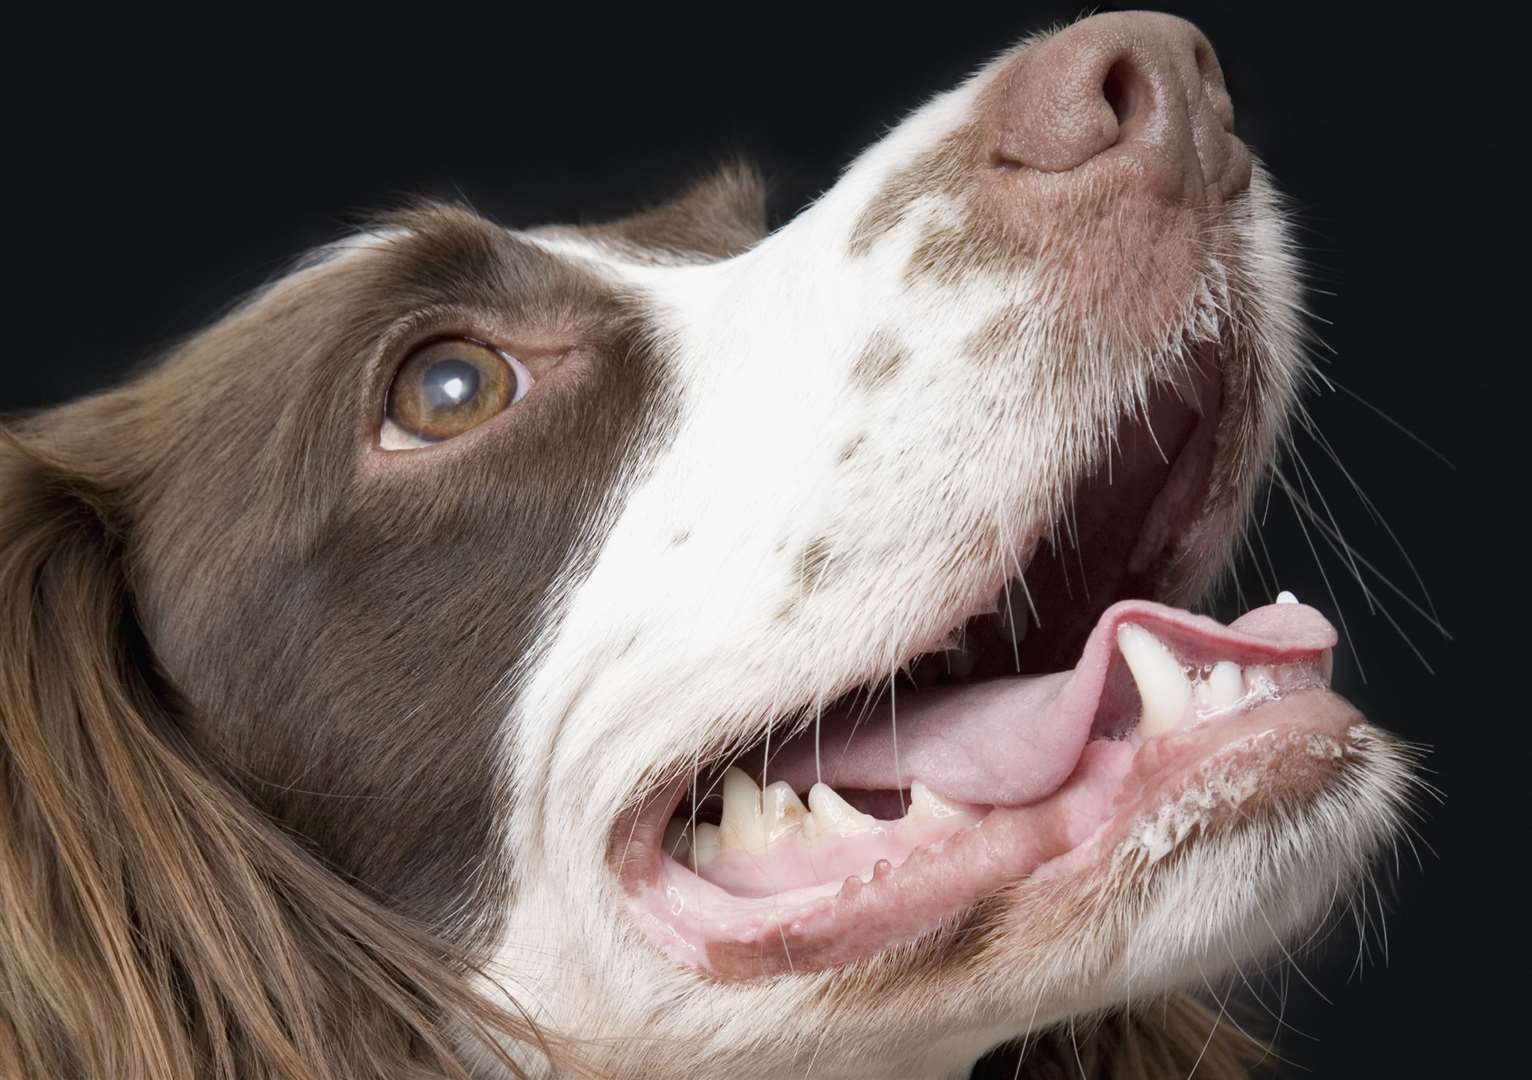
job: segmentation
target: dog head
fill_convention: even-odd
[[[754,176],[730,170],[666,206],[607,226],[510,232],[461,209],[425,207],[323,250],[131,384],[19,424],[3,448],[5,826],[6,991],[26,1007],[0,1036],[20,1070],[381,1076],[481,1057],[538,1071],[547,1057],[629,1075],[949,1076],[993,1046],[1212,979],[1316,922],[1393,827],[1406,774],[1399,750],[1327,689],[1330,624],[1301,603],[1262,606],[1227,627],[1189,612],[1224,572],[1304,377],[1293,257],[1274,190],[1232,131],[1232,108],[1208,42],[1178,19],[1130,14],[1094,18],[1012,50],[896,127],[811,208],[769,236]],[[1187,1049],[1161,1026],[1166,1062]]]

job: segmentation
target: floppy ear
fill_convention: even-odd
[[[21,436],[0,429],[0,1003],[0,1076],[26,1078],[111,1077],[115,1080],[351,1080],[466,1076],[452,1032],[468,1030],[487,1042],[549,1049],[527,1021],[489,1006],[471,991],[450,949],[363,897],[241,798],[180,734],[185,711],[157,671],[138,626],[124,556],[129,526],[108,454],[98,449],[72,456],[38,427]]]
[[[1047,1032],[1021,1049],[1010,1049],[985,1059],[973,1073],[971,1080],[1112,1080],[1151,1080],[1195,1076],[1209,1080],[1248,1080],[1256,1063],[1269,1056],[1267,1049],[1185,993],[1174,993],[1132,1009]]]

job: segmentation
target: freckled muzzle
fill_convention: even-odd
[[[1069,874],[1079,896],[1137,826],[1218,772],[1218,816],[1239,817],[1252,787],[1299,802],[1351,768],[1345,747],[1360,717],[1327,689],[1332,628],[1316,611],[1286,603],[1257,609],[1227,628],[1172,606],[1196,602],[1222,567],[1293,396],[1297,333],[1280,312],[1290,274],[1269,187],[1256,181],[1210,46],[1192,26],[1166,16],[1096,17],[1020,49],[925,109],[861,160],[815,210],[727,270],[729,313],[747,321],[755,298],[812,292],[814,339],[801,342],[823,384],[813,428],[782,439],[802,468],[751,488],[790,517],[793,542],[778,542],[789,602],[767,587],[755,622],[748,607],[707,657],[723,665],[721,721],[679,725],[610,831],[607,852],[633,917],[665,955],[724,979],[748,980],[916,953],[983,906]],[[867,537],[878,517],[810,506],[819,451],[836,462],[826,503],[899,506],[900,527]],[[698,341],[797,343],[792,320],[722,333],[709,293]],[[848,258],[819,240],[844,237]]]
[[[1082,866],[1105,857],[1136,820],[1212,758],[1270,728],[1340,740],[1357,715],[1327,691],[1333,629],[1316,611],[1287,601],[1251,612],[1230,627],[1163,605],[1123,597],[1162,593],[1170,579],[1164,571],[1136,576],[1201,519],[1219,414],[1216,367],[1185,397],[1171,388],[1149,413],[1161,435],[1137,438],[1138,422],[1124,423],[1109,484],[1082,486],[1070,551],[1036,561],[988,610],[968,613],[951,629],[943,651],[909,658],[904,667],[924,677],[880,679],[804,725],[783,716],[764,741],[737,753],[704,755],[690,783],[669,786],[613,829],[611,854],[636,918],[670,956],[728,979],[835,966],[920,937],[989,893],[1070,857]],[[1076,593],[1048,586],[1049,571],[1067,563]]]

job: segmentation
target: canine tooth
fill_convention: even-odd
[[[1214,665],[1206,682],[1207,690],[1207,702],[1212,708],[1221,709],[1232,707],[1243,697],[1244,691],[1243,673],[1239,665],[1229,661],[1220,661]]]
[[[954,815],[959,812],[958,808],[942,799],[919,781],[914,781],[911,786],[910,806],[906,816],[917,816],[932,819],[939,819]]]
[[[671,820],[664,831],[663,846],[664,852],[678,861],[684,862],[686,858],[687,846],[687,831],[690,823],[686,819],[677,818]]]
[[[773,843],[784,835],[803,826],[808,812],[790,785],[785,781],[776,781],[767,786],[762,794],[765,840],[767,844]]]
[[[1193,696],[1192,686],[1178,660],[1163,643],[1144,627],[1127,622],[1117,629],[1118,646],[1139,690],[1142,703],[1142,713],[1139,730],[1147,739],[1163,734],[1178,727]]]
[[[693,860],[695,865],[700,866],[711,861],[722,853],[721,831],[719,826],[708,823],[700,823],[696,826],[693,847]]]
[[[722,783],[723,797],[723,809],[720,824],[722,847],[724,851],[741,850],[756,852],[764,851],[766,844],[766,832],[761,803],[761,791],[752,778],[740,769],[731,767],[724,774]]]
[[[1292,591],[1282,590],[1276,598],[1275,603],[1280,604],[1297,604],[1300,602]]]
[[[826,784],[819,782],[812,786],[808,795],[808,804],[811,812],[804,824],[805,835],[811,839],[833,835],[845,836],[870,829],[876,824],[876,819],[855,809]]]

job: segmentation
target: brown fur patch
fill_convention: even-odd
[[[847,464],[861,452],[866,442],[866,436],[859,436],[847,441],[838,453],[836,459],[838,464]]]
[[[455,1076],[444,1017],[530,1040],[532,1028],[478,1001],[460,974],[497,934],[515,872],[500,855],[500,828],[515,808],[497,774],[508,700],[501,684],[556,609],[553,585],[579,576],[641,446],[664,436],[663,378],[640,315],[591,277],[467,212],[434,206],[395,219],[390,240],[317,265],[249,302],[136,383],[28,420],[0,450],[0,578],[6,622],[0,641],[1,813],[0,901],[21,936],[0,935],[0,994],[27,1007],[0,1030],[0,1061],[21,1060],[32,1076],[263,1077]],[[461,438],[428,450],[389,455],[372,450],[391,373],[415,342],[457,333],[556,358],[523,403]]]
[[[856,389],[871,393],[890,383],[909,360],[910,352],[891,332],[879,330],[871,335],[853,364],[851,372],[851,383]]]
[[[111,447],[97,444],[98,468],[87,477],[78,460],[0,431],[0,911],[0,1072],[19,1078],[111,1077],[115,1080],[291,1080],[380,1080],[402,1076],[465,1080],[449,1026],[534,1046],[542,1037],[523,1019],[485,1003],[462,976],[471,961],[463,949],[369,898],[225,780],[226,762],[207,757],[184,737],[196,714],[156,668],[134,614],[121,495],[105,480],[116,468]]]
[[[866,255],[876,243],[901,222],[918,199],[927,195],[958,196],[966,189],[970,172],[978,153],[978,133],[975,127],[965,126],[950,134],[908,166],[891,175],[859,216],[853,226],[848,249],[853,258]]]

